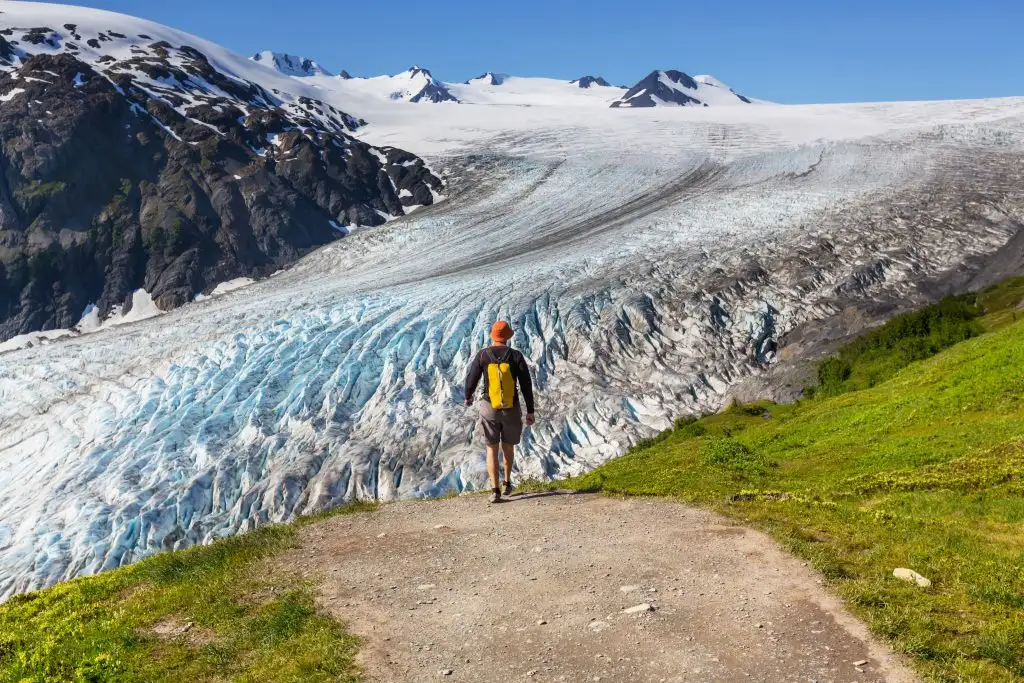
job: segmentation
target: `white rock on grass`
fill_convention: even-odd
[[[906,568],[898,568],[893,571],[894,577],[910,583],[915,583],[922,588],[929,588],[933,583],[927,578],[913,570]]]

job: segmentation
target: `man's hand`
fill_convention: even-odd
[[[527,413],[525,420],[525,426],[530,427],[535,424],[535,413]]]

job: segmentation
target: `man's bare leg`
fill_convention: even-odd
[[[515,445],[502,443],[502,447],[504,459],[504,480],[507,484],[511,482],[511,475],[514,463]]]
[[[496,489],[500,487],[499,473],[498,468],[498,455],[499,445],[487,445],[486,450],[486,460],[487,468],[490,479],[492,489]]]

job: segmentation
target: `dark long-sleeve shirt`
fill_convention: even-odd
[[[483,394],[485,398],[489,395],[488,377],[484,372],[484,368],[491,360],[485,351],[489,351],[498,362],[507,362],[518,389],[515,393],[514,405],[519,406],[519,392],[521,392],[525,403],[527,414],[533,414],[535,408],[532,381],[529,369],[524,356],[521,352],[506,346],[496,345],[477,353],[470,365],[465,384],[465,395],[468,400],[472,398],[483,379]]]

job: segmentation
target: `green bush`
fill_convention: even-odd
[[[711,437],[704,441],[701,446],[702,461],[706,466],[729,470],[738,473],[746,475],[761,476],[765,474],[769,468],[777,465],[761,454],[753,450],[746,445],[732,438],[719,438]]]
[[[179,219],[175,219],[172,224],[168,233],[167,245],[172,248],[177,248],[181,246],[184,240],[184,227],[183,222]]]
[[[167,235],[162,227],[157,226],[143,233],[143,243],[149,252],[161,252],[167,244]]]
[[[62,191],[66,188],[66,184],[62,181],[55,181],[45,182],[38,180],[34,180],[29,183],[15,190],[14,194],[23,204],[37,198],[48,198]]]
[[[819,396],[832,396],[850,391],[872,387],[886,380],[911,363],[931,357],[943,350],[982,333],[983,328],[979,320],[983,312],[974,293],[948,298],[917,311],[895,317],[877,329],[869,332],[839,349],[837,354],[822,361],[818,367],[818,387],[811,394]]]
[[[673,429],[676,433],[682,436],[691,438],[703,435],[706,431],[704,427],[697,416],[689,415],[675,420]]]

